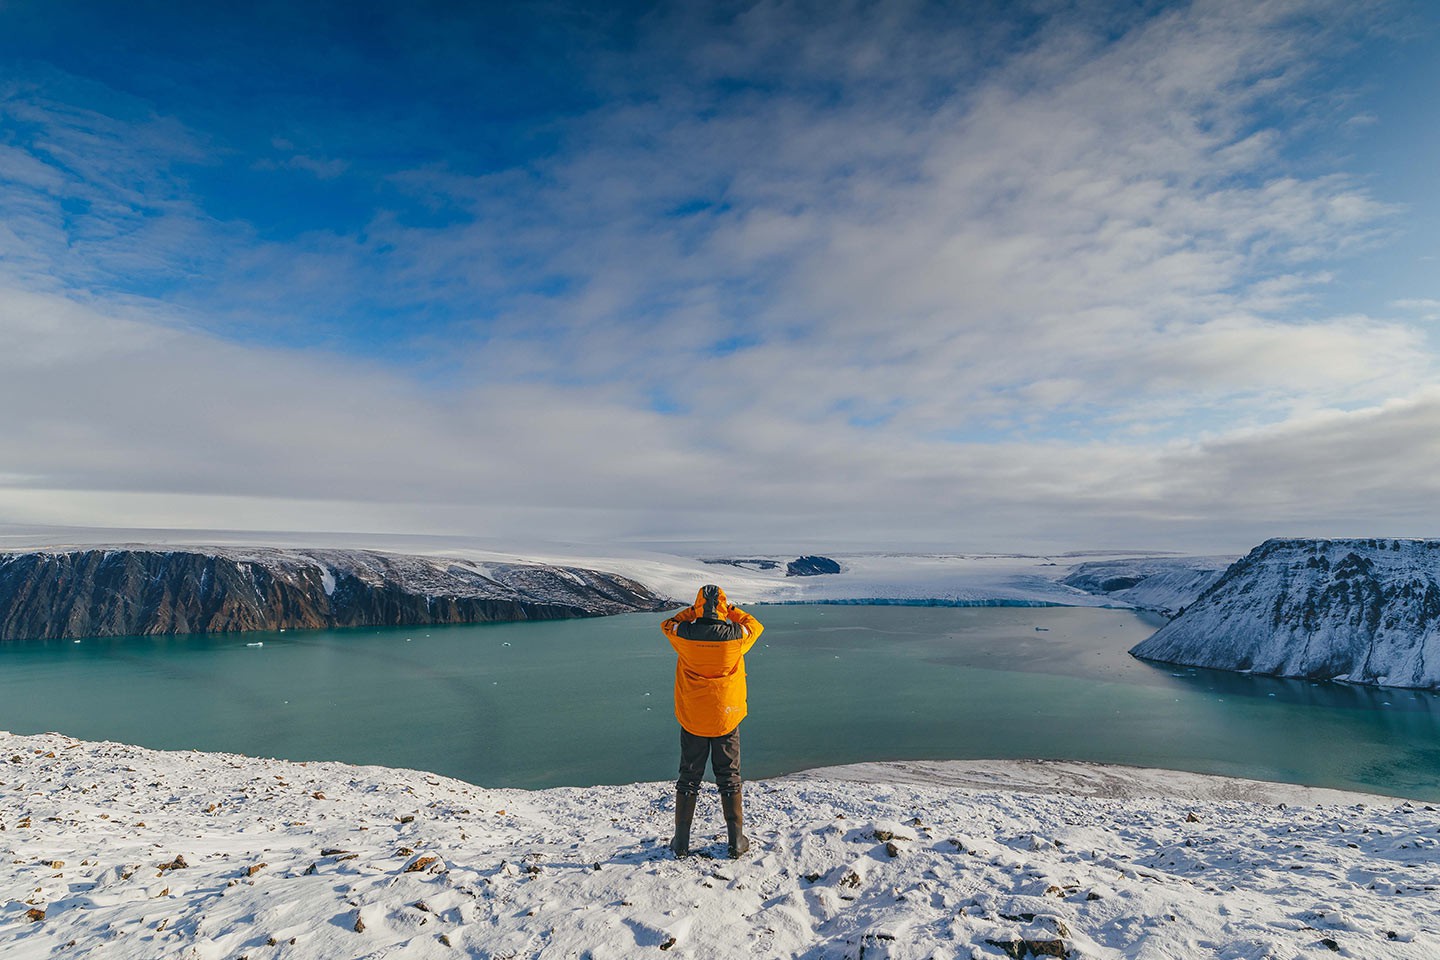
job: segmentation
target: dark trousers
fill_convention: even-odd
[[[676,788],[679,794],[698,794],[705,771],[707,756],[711,763],[719,790],[722,795],[738,793],[741,787],[739,725],[735,729],[720,737],[704,737],[691,734],[682,727],[680,735],[681,758]]]

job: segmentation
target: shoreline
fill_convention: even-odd
[[[1431,803],[1411,797],[1172,769],[1087,761],[1039,759],[877,761],[812,768],[771,779],[836,780],[859,783],[899,783],[987,792],[1054,794],[1101,799],[1178,799],[1297,805],[1345,805],[1358,803],[1386,807]]]
[[[1433,801],[1393,794],[1332,788],[1168,768],[1093,761],[1042,758],[998,759],[882,760],[820,766],[744,781],[749,784],[832,781],[860,784],[901,784],[932,788],[958,789],[978,793],[1046,794],[1110,800],[1153,799],[1179,799],[1299,805],[1342,805],[1367,802],[1377,806],[1440,805]],[[547,787],[491,787],[423,769],[322,759],[299,760],[195,749],[164,749],[107,740],[85,740],[55,730],[31,734],[0,730],[0,754],[11,740],[57,739],[68,745],[113,748],[175,758],[213,757],[301,767],[333,767],[365,771],[385,771],[447,781],[477,790],[537,794],[560,790],[605,790],[631,787],[670,786],[671,780],[637,781],[629,783],[565,784]]]

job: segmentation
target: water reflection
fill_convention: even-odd
[[[1433,692],[1398,688],[1386,688],[1338,682],[1275,677],[1136,660],[1151,671],[1152,681],[1172,686],[1189,694],[1201,692],[1223,697],[1269,699],[1292,705],[1330,709],[1422,713],[1432,722],[1440,721],[1440,696]]]

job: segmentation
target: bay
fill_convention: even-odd
[[[1078,608],[973,608],[816,605],[750,606],[768,628],[748,658],[751,714],[742,728],[744,774],[751,779],[823,765],[890,759],[1072,759],[1180,769],[1440,800],[1440,698],[1433,693],[1258,677],[1148,664],[1125,652],[1163,621],[1131,611]],[[114,740],[158,748],[222,751],[299,760],[334,760],[430,770],[486,786],[527,788],[672,779],[679,747],[672,697],[674,655],[652,614],[598,619],[466,626],[92,639],[0,646],[0,728],[26,734],[54,730],[85,739]]]

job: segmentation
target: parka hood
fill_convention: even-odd
[[[727,620],[730,607],[723,589],[713,583],[701,587],[692,606],[699,618],[722,620]]]

